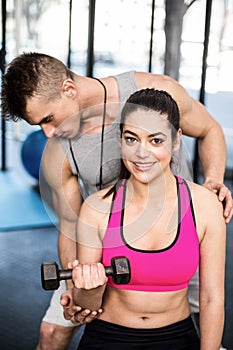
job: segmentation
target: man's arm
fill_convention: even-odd
[[[198,139],[199,150],[199,154],[203,169],[204,175],[204,186],[218,195],[220,201],[224,203],[224,215],[226,223],[230,222],[233,212],[233,203],[231,193],[223,183],[226,163],[226,146],[225,139],[222,128],[216,120],[212,117],[204,106],[199,102],[190,97],[186,90],[177,82],[168,76],[146,73],[137,72],[135,75],[136,82],[139,89],[149,87],[167,91],[176,101],[179,107],[180,113],[180,122],[181,128],[184,134]]]
[[[184,105],[181,115],[181,127],[184,134],[198,139],[199,153],[200,159],[203,167],[204,175],[204,182],[213,181],[219,183],[223,183],[226,163],[226,143],[222,128],[216,120],[210,115],[205,107],[199,102],[188,96],[190,102]]]
[[[181,114],[181,127],[184,133],[189,136],[196,137],[198,141],[199,154],[203,169],[204,175],[204,186],[218,195],[219,200],[224,203],[224,215],[226,223],[230,222],[233,212],[233,204],[230,190],[223,184],[226,164],[226,144],[224,135],[221,126],[211,116],[203,105],[190,97],[190,107]]]
[[[60,262],[63,268],[67,268],[68,262],[76,259],[76,227],[77,219],[82,201],[82,197],[80,191],[78,182],[75,176],[72,174],[69,163],[66,157],[59,140],[54,138],[49,140],[44,150],[42,163],[43,165],[43,171],[45,178],[52,190],[52,192],[54,207],[59,219],[59,234],[58,245]]]
[[[66,180],[63,182],[61,187],[53,191],[53,199],[55,210],[58,215],[59,219],[59,230],[58,249],[60,261],[63,268],[67,268],[70,259],[77,259],[76,248],[76,227],[78,215],[82,201],[81,195],[76,177],[67,174],[62,178],[66,177]]]

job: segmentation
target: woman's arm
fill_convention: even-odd
[[[198,218],[198,226],[202,226],[204,229],[204,234],[200,244],[200,324],[201,350],[219,350],[222,338],[224,322],[224,294],[225,272],[226,229],[226,225],[225,225],[222,213],[223,208],[219,200],[208,191],[203,198],[205,198],[204,202],[199,201],[200,205],[198,209],[199,214],[198,216],[202,215],[201,221]]]
[[[101,235],[104,230],[107,223],[106,217],[107,219],[109,208],[109,204],[103,203],[102,197],[98,193],[89,197],[83,204],[80,213],[77,229],[77,254],[79,261],[74,262],[72,277],[74,285],[73,296],[76,303],[84,308],[92,310],[97,310],[101,307],[103,295],[106,287],[107,279],[105,272],[104,266],[100,263],[102,258],[102,240]]]
[[[74,302],[81,306],[83,308],[88,309],[93,311],[101,308],[103,295],[106,287],[107,279],[103,265],[100,263],[93,263],[91,264],[83,264],[85,265],[78,264],[73,270],[72,276],[74,284],[73,294]]]

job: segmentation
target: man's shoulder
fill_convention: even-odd
[[[60,140],[57,138],[53,138],[48,140],[45,147],[42,157],[42,162],[43,172],[45,176],[45,178],[50,181],[49,182],[52,186],[52,182],[56,179],[61,178],[64,174],[64,169],[65,169],[70,172],[70,167],[68,162],[67,159],[66,153],[62,145]]]

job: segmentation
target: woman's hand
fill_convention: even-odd
[[[106,285],[108,279],[106,276],[104,267],[101,263],[83,264],[79,264],[77,260],[73,262],[72,267],[73,268],[72,277],[75,288],[77,288],[87,290],[95,289],[95,288]]]

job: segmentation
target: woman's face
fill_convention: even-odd
[[[148,183],[170,169],[171,156],[173,148],[171,133],[172,126],[170,124],[167,120],[167,116],[161,114],[155,111],[144,111],[140,109],[133,112],[126,116],[122,134],[122,156],[124,164],[131,174],[131,175],[141,182]]]

